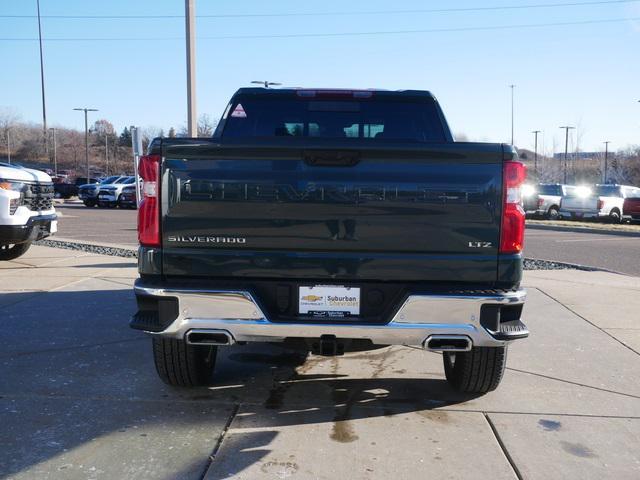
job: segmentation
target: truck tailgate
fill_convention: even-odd
[[[500,222],[503,151],[500,145],[459,143],[417,147],[410,144],[353,148],[324,144],[312,147],[278,146],[245,147],[202,143],[198,145],[172,145],[163,149],[162,220],[163,274],[239,278],[294,278],[372,280],[491,282],[496,281]]]

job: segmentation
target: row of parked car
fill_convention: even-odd
[[[560,219],[598,219],[618,223],[629,220],[640,220],[640,188],[626,185],[610,184],[597,184],[592,187],[561,184],[541,184],[535,185],[525,185],[523,189],[523,206],[528,217],[541,217],[553,220]]]
[[[103,208],[113,208],[117,207],[124,208],[137,208],[135,176],[110,176],[99,181],[82,185],[78,187],[78,196],[83,202],[86,207],[92,208],[96,206]]]

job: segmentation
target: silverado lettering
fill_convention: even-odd
[[[242,244],[246,243],[246,239],[238,237],[226,237],[204,236],[168,236],[167,239],[168,242],[175,242],[198,243],[217,243]]]

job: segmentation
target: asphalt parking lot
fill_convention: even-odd
[[[528,225],[526,230],[525,247],[525,256],[533,258],[557,261],[595,267],[636,276],[640,276],[640,229],[637,233],[631,232],[613,232],[589,230],[576,230],[572,231],[561,228],[551,229],[534,225]]]
[[[166,387],[155,375],[149,340],[126,326],[134,307],[131,285],[136,273],[134,260],[37,246],[19,260],[0,264],[1,350],[0,379],[0,477],[15,479],[284,479],[491,478],[495,479],[640,478],[640,325],[640,278],[607,273],[570,270],[526,272],[524,282],[529,294],[524,315],[533,335],[510,348],[507,375],[498,390],[482,397],[459,396],[444,381],[440,356],[412,348],[395,347],[331,358],[311,356],[305,358],[274,346],[228,347],[219,354],[215,386],[189,390]]]

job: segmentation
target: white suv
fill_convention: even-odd
[[[57,218],[53,204],[54,192],[53,184],[50,176],[41,171],[0,163],[0,260],[9,260],[19,257],[27,251],[32,242],[49,236],[57,231]]]
[[[121,177],[125,180],[120,179],[112,184],[106,185],[100,185],[97,197],[97,204],[99,208],[112,207],[116,207],[119,203],[122,192],[125,186],[135,184],[135,176],[130,176],[128,177]]]

